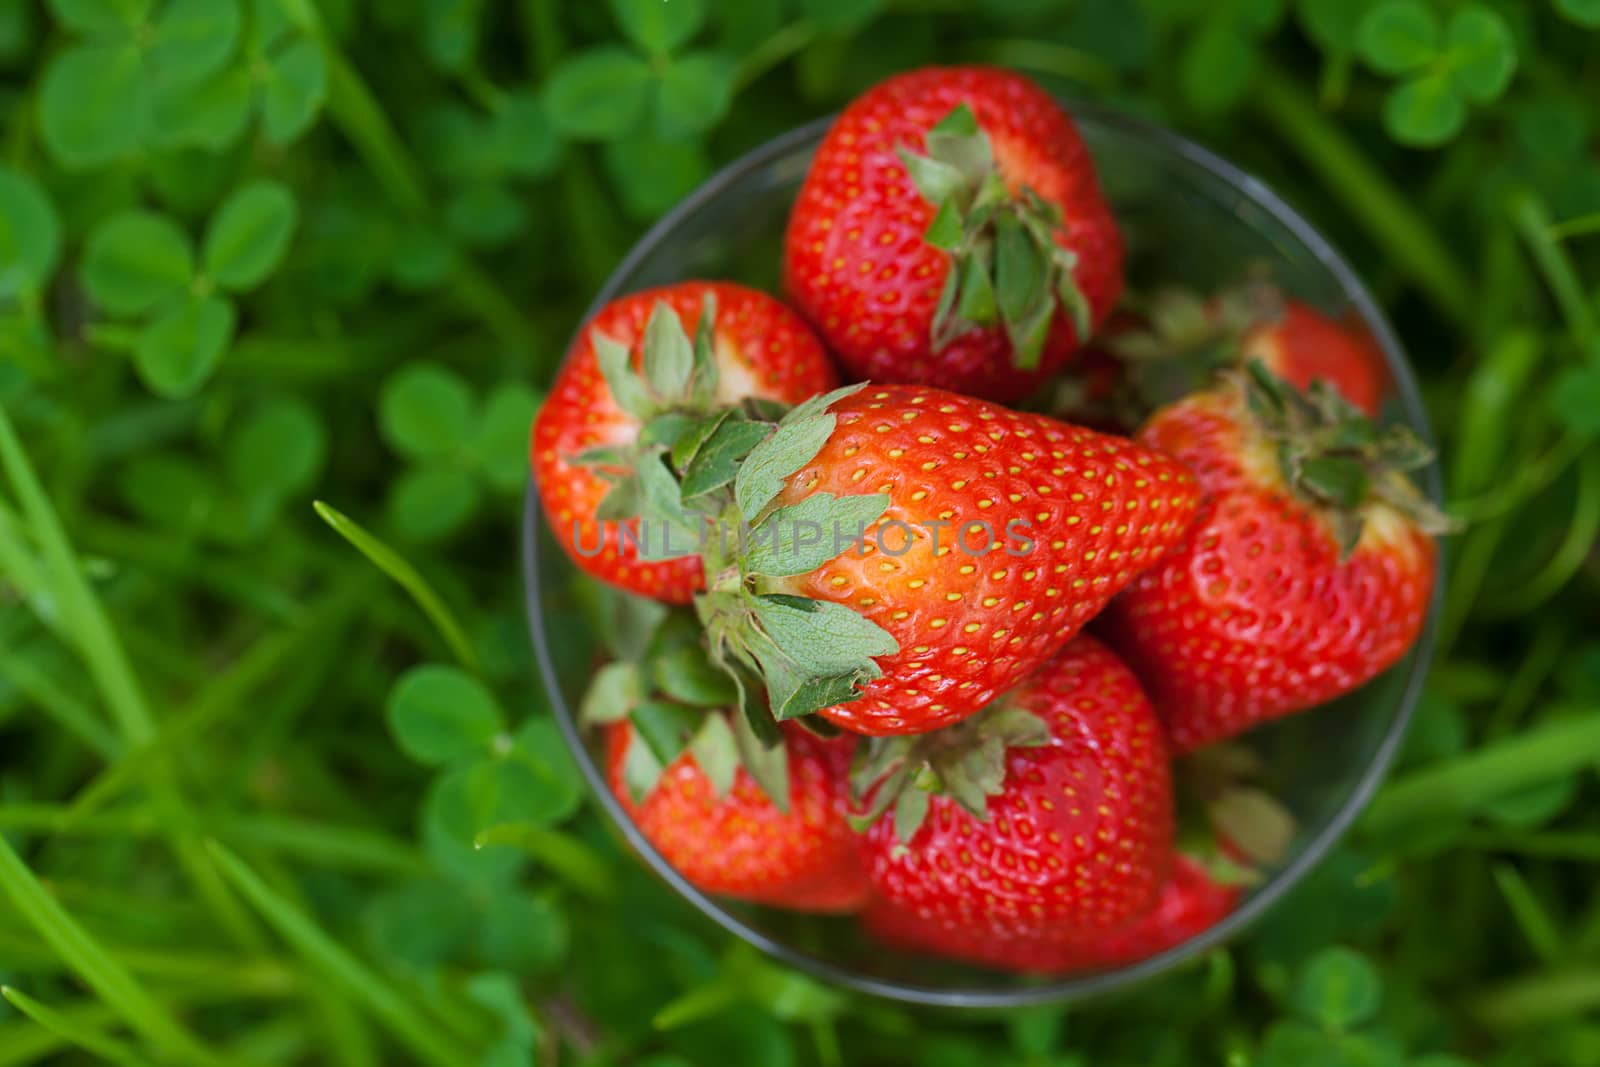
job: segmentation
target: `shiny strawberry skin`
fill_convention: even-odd
[[[999,326],[967,332],[936,353],[931,346],[931,329],[951,258],[922,239],[935,211],[911,182],[896,149],[923,150],[927,132],[960,104],[968,105],[989,137],[1001,175],[1015,194],[1024,184],[1062,209],[1064,223],[1055,236],[1080,257],[1074,275],[1098,325],[1121,292],[1123,251],[1120,235],[1102,193],[1087,149],[1073,122],[1048,94],[1021,75],[988,67],[925,68],[893,77],[859,96],[840,116],[821,144],[790,218],[784,256],[785,289],[797,308],[817,327],[849,376],[880,382],[916,382],[1001,401],[1018,400],[1068,359],[1079,343],[1071,324],[1059,309],[1038,368],[1025,372],[1013,366],[1010,343]]]
[[[1240,895],[1238,888],[1215,882],[1202,865],[1180,853],[1153,909],[1120,929],[1086,939],[1070,936],[1034,938],[998,938],[986,933],[930,927],[914,913],[874,899],[862,917],[867,931],[882,942],[910,951],[938,955],[1008,971],[1027,974],[1056,975],[1130,965],[1180,946],[1218,923],[1234,909]]]
[[[1326,521],[1288,492],[1272,447],[1249,429],[1243,399],[1236,390],[1220,389],[1198,394],[1155,413],[1138,438],[1192,468],[1207,499],[1182,546],[1137,578],[1107,613],[1107,633],[1143,680],[1166,723],[1175,752],[1187,752],[1276,718],[1327,702],[1366,683],[1400,658],[1416,640],[1424,622],[1435,577],[1437,550],[1434,540],[1382,503],[1365,506],[1366,528],[1349,558],[1341,561],[1340,547]]]
[[[689,336],[695,335],[705,295],[715,296],[717,317],[715,348],[719,372],[718,402],[731,403],[752,396],[795,403],[837,385],[837,375],[815,335],[793,311],[767,294],[732,283],[690,281],[632,294],[607,304],[578,334],[533,425],[530,454],[542,504],[558,541],[582,570],[628,591],[672,603],[688,603],[704,583],[699,557],[639,562],[635,540],[623,540],[617,522],[598,523],[594,513],[610,487],[593,469],[574,464],[571,459],[588,448],[634,441],[640,429],[639,421],[618,407],[600,371],[590,335],[596,330],[631,348],[637,368],[645,326],[657,302],[664,301],[677,312]],[[574,551],[574,536],[588,554]]]
[[[875,529],[863,541],[811,573],[784,580],[782,592],[845,604],[887,631],[899,643],[899,651],[876,660],[884,675],[866,684],[862,698],[820,712],[844,729],[870,735],[919,733],[961,720],[1019,682],[1058,650],[1121,589],[1180,540],[1198,505],[1198,491],[1188,470],[1162,455],[1123,439],[928,387],[900,385],[864,389],[831,405],[838,426],[817,455],[789,479],[777,502],[787,505],[820,491],[840,496],[883,492],[891,498],[883,522],[900,521],[915,539],[898,557],[880,549]],[[892,551],[905,545],[905,529],[883,527],[883,547]],[[1028,523],[1014,540],[1006,537],[1009,522]],[[991,552],[979,552],[990,539],[976,523],[987,523],[994,536]],[[937,552],[933,545],[933,522],[945,522]]]
[[[1241,341],[1242,359],[1261,359],[1268,368],[1297,388],[1308,389],[1314,381],[1322,380],[1340,392],[1345,398],[1368,415],[1377,415],[1389,380],[1383,353],[1361,323],[1341,323],[1296,300],[1287,300],[1279,320],[1253,328]]]
[[[625,720],[606,728],[607,772],[613,794],[646,837],[687,880],[706,892],[797,910],[832,913],[854,911],[863,906],[868,891],[857,835],[847,822],[849,807],[847,776],[852,744],[847,740],[825,741],[792,724],[785,728],[790,782],[789,812],[778,809],[744,768],[738,769],[731,792],[718,799],[710,782],[687,751],[669,767],[641,805],[634,803],[623,778],[623,765],[634,732]]]
[[[1051,737],[1047,745],[1009,750],[1002,792],[988,799],[986,820],[980,821],[947,796],[933,796],[925,821],[907,843],[899,840],[891,813],[869,827],[863,848],[875,898],[918,917],[936,942],[944,932],[1003,938],[1090,937],[1118,929],[1148,911],[1167,872],[1173,835],[1173,806],[1170,770],[1159,723],[1134,674],[1104,645],[1084,635],[1071,642],[1009,698],[1044,721]]]

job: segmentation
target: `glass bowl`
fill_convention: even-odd
[[[1332,705],[1261,728],[1244,739],[1274,776],[1268,786],[1293,814],[1299,829],[1288,853],[1219,925],[1164,953],[1115,970],[1055,979],[1029,978],[902,954],[872,942],[847,918],[798,915],[708,896],[680,877],[635,827],[606,786],[602,751],[580,732],[574,712],[594,665],[581,634],[579,574],[554,542],[530,487],[523,534],[526,598],[535,652],[562,732],[605,813],[649,866],[710,919],[763,951],[831,983],[904,1001],[950,1006],[1005,1006],[1066,1001],[1118,988],[1163,973],[1233,937],[1277,903],[1328,853],[1370,799],[1396,753],[1421,689],[1431,649],[1439,591],[1421,638],[1405,658],[1382,677]],[[1069,103],[1128,239],[1130,279],[1151,278],[1209,291],[1265,264],[1282,289],[1323,310],[1364,322],[1384,353],[1390,375],[1383,418],[1408,422],[1426,441],[1430,439],[1417,385],[1389,325],[1349,265],[1312,226],[1262,183],[1211,152],[1166,130],[1100,107]],[[729,278],[775,291],[785,218],[815,148],[832,120],[823,118],[767,143],[721,170],[648,231],[608,279],[584,320],[619,294],[694,277]],[[1421,474],[1423,489],[1439,498],[1437,465]]]

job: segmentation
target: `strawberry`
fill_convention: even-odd
[[[1125,366],[1125,381],[1108,406],[1132,426],[1157,408],[1213,385],[1218,371],[1241,369],[1254,360],[1302,392],[1320,380],[1369,416],[1377,415],[1389,378],[1383,354],[1363,323],[1336,321],[1301,301],[1286,297],[1268,282],[1256,280],[1221,292],[1206,300],[1182,289],[1167,289],[1130,301],[1136,311],[1117,316],[1103,346]],[[1102,385],[1100,400],[1107,404]],[[1073,409],[1055,407],[1065,414]]]
[[[751,527],[737,545],[712,543],[706,552],[710,589],[698,602],[713,658],[768,695],[779,719],[816,712],[847,730],[873,735],[917,733],[962,720],[1020,681],[1070,638],[1137,574],[1179,541],[1199,502],[1196,487],[1185,468],[1132,442],[924,386],[851,387],[798,407],[740,461],[720,511],[722,530],[742,522]],[[656,519],[685,523],[682,513]]]
[[[1182,547],[1139,576],[1108,613],[1109,635],[1146,682],[1177,752],[1189,751],[1263,722],[1326,702],[1367,682],[1402,656],[1420,633],[1435,578],[1437,549],[1429,534],[1447,531],[1449,523],[1422,498],[1402,472],[1426,465],[1431,455],[1412,434],[1399,427],[1381,433],[1335,392],[1318,384],[1307,394],[1293,389],[1257,362],[1243,375],[1156,412],[1138,438],[1191,467],[1207,500]]]
[[[849,741],[826,741],[793,724],[784,726],[788,789],[786,810],[777,806],[747,769],[738,768],[730,787],[720,792],[697,761],[695,748],[685,749],[638,801],[628,783],[628,761],[642,746],[629,722],[622,721],[606,727],[607,773],[612,790],[646,838],[689,881],[704,891],[792,909],[823,912],[851,912],[864,904],[867,887],[856,836],[847,821]]]
[[[561,544],[581,569],[631,592],[671,602],[687,604],[703,582],[699,561],[690,557],[640,561],[637,538],[623,538],[620,523],[602,521],[601,503],[611,491],[615,471],[629,464],[644,421],[661,416],[698,411],[752,397],[794,403],[836,385],[836,375],[815,336],[792,311],[768,295],[731,283],[692,281],[624,296],[602,308],[575,340],[532,429],[531,459],[544,509]],[[637,369],[658,371],[627,391],[626,402],[612,391],[617,368],[608,371],[596,345],[622,355]],[[688,336],[700,333],[711,358],[697,360],[691,375]],[[715,306],[714,328],[702,332],[702,307]],[[586,455],[604,462],[583,462]]]
[[[988,933],[964,929],[952,930],[929,926],[916,912],[874,899],[862,918],[868,931],[882,942],[911,951],[929,953],[1019,973],[1052,975],[1125,966],[1176,948],[1214,926],[1233,910],[1240,895],[1240,887],[1215,879],[1203,864],[1179,853],[1152,909],[1122,928],[1093,937],[997,938]]]
[[[1018,400],[1063,363],[1109,312],[1121,289],[1122,243],[1083,141],[1070,118],[1047,93],[1023,76],[989,67],[926,68],[890,78],[859,97],[840,115],[819,148],[790,217],[784,255],[785,288],[795,306],[815,324],[850,376],[878,381],[926,384],[1001,401]]]
[[[1086,635],[1073,640],[1021,686],[989,709],[957,726],[918,738],[875,739],[863,745],[853,777],[854,789],[872,800],[864,848],[874,896],[886,906],[913,914],[925,926],[928,944],[974,936],[996,939],[1095,938],[1119,929],[1149,910],[1167,870],[1174,832],[1171,776],[1159,721],[1133,673],[1104,645]]]

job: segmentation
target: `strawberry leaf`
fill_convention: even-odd
[[[763,706],[733,716],[732,731],[742,765],[780,811],[787,812],[789,805],[788,751],[782,742],[782,735],[768,710]]]
[[[704,445],[734,413],[733,409],[724,409],[708,417],[693,420],[671,443],[670,461],[673,469],[682,470],[689,465]]]
[[[643,421],[653,413],[654,407],[643,382],[633,371],[631,364],[631,353],[628,347],[597,331],[591,331],[591,341],[600,370],[614,399],[622,410]]]
[[[779,424],[776,430],[753,448],[740,466],[735,479],[735,496],[740,512],[746,521],[752,522],[780,491],[784,481],[816,456],[833,432],[837,420],[830,414],[818,414],[795,418],[803,409],[799,407]]]
[[[840,555],[862,539],[867,528],[881,517],[889,502],[887,494],[859,495],[838,498],[827,493],[816,493],[797,504],[774,510],[749,536],[750,547],[742,559],[742,570],[747,574],[760,574],[775,577],[807,574]]]
[[[664,765],[647,744],[640,742],[637,733],[631,739],[623,758],[622,777],[634,804],[641,804],[654,789],[665,769]]]
[[[644,697],[642,681],[637,666],[628,662],[613,662],[598,669],[581,702],[579,721],[585,726],[613,723],[626,718],[630,712]]]
[[[955,167],[924,155],[920,155],[902,147],[897,152],[913,184],[921,195],[928,203],[942,207],[948,203],[954,203],[957,193],[969,184],[965,175]]]
[[[655,700],[642,701],[630,712],[628,718],[635,732],[663,766],[668,766],[678,758],[687,746],[703,716],[693,710],[676,704]]]
[[[894,826],[897,838],[902,842],[909,842],[924,822],[930,806],[931,796],[927,790],[914,786],[901,792],[894,806]]]
[[[699,554],[703,530],[701,520],[686,510],[682,504],[678,484],[658,453],[650,453],[641,459],[637,471],[640,535],[639,558],[643,560],[663,560]]]
[[[723,487],[734,480],[740,469],[739,462],[773,430],[769,423],[729,420],[720,423],[711,437],[698,448],[685,469],[680,489],[682,499],[688,501]]]
[[[728,675],[711,664],[703,648],[696,643],[682,645],[655,658],[652,664],[652,673],[657,689],[678,702],[701,708],[725,708],[738,702],[739,695],[733,681]]]
[[[678,314],[664,301],[656,301],[646,327],[643,346],[643,367],[646,379],[657,398],[667,404],[687,399],[694,362],[693,348]]]
[[[714,335],[717,309],[714,295],[708,292],[704,299],[694,342],[692,357],[693,361],[692,386],[690,393],[691,404],[699,408],[705,408],[713,402],[716,392],[719,374],[714,352]]]
[[[733,733],[726,719],[720,714],[707,715],[687,746],[696,763],[710,782],[717,798],[724,797],[732,789],[739,765],[739,754]]]

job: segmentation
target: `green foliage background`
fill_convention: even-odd
[[[1600,567],[1592,550],[1600,523],[1600,4],[1587,0],[52,0],[0,0],[0,984],[0,1062],[770,1065],[1459,1067],[1600,1065],[1600,823],[1593,811],[1600,751]],[[1392,313],[1426,381],[1454,510],[1473,525],[1453,545],[1439,661],[1400,770],[1347,846],[1249,938],[1183,972],[1105,1002],[994,1015],[912,1010],[828,990],[731,944],[649,880],[606,834],[555,739],[526,642],[514,552],[526,423],[586,300],[646,223],[730,157],[841,102],[884,74],[928,61],[993,61],[1178,127],[1255,171],[1311,215],[1355,259]]]

